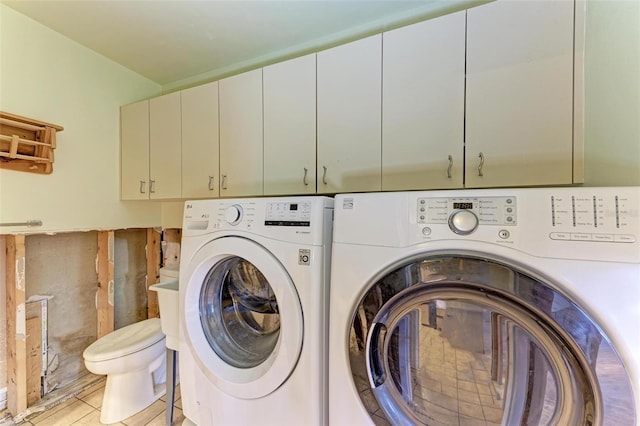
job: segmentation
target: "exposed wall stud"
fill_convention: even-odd
[[[25,268],[25,235],[7,235],[6,240],[6,283],[7,349],[7,378],[8,392],[7,403],[9,410],[14,417],[27,409],[27,365],[25,303],[25,287],[26,283]]]
[[[98,317],[97,326],[97,339],[113,331],[115,322],[114,315],[114,299],[113,295],[114,287],[114,231],[99,231],[97,236],[98,242],[97,264],[98,286],[96,298],[97,312]]]
[[[154,318],[159,317],[159,308],[157,294],[155,291],[150,291],[149,287],[158,282],[159,275],[160,255],[160,233],[152,228],[148,228],[147,233],[146,258],[147,258],[147,278],[146,282],[147,290],[147,314],[148,318]]]

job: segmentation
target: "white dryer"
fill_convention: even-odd
[[[638,425],[640,403],[640,188],[534,188],[336,195],[330,305],[329,374],[329,424],[334,425],[390,424],[463,425]]]
[[[292,197],[286,198],[230,199],[191,201],[185,202],[180,269],[180,370],[183,410],[186,417],[200,426],[221,425],[315,425],[327,422],[327,311],[333,207],[333,199],[325,197]]]

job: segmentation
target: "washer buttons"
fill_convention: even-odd
[[[507,230],[503,230],[505,229],[498,231],[498,236],[502,239],[506,239],[510,237],[510,232]]]
[[[427,227],[423,227],[425,228],[422,228],[422,234],[426,236],[428,236],[430,235],[432,231],[431,228]]]

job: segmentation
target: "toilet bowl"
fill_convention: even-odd
[[[166,378],[165,337],[161,330],[160,318],[151,318],[119,329],[99,339],[88,347],[83,354],[86,367],[92,373],[107,376],[100,418],[101,423],[106,424],[115,423],[125,419],[142,410],[164,395],[166,390],[165,383]]]

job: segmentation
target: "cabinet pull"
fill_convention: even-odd
[[[304,186],[308,186],[307,178],[308,170],[307,168],[304,168],[304,172],[303,181]]]
[[[449,155],[448,158],[449,164],[447,170],[447,176],[450,180],[452,177],[452,173],[453,159],[451,155]]]
[[[139,192],[141,193],[145,193],[145,187],[146,181],[142,181],[141,179],[140,183]]]
[[[477,169],[478,171],[478,176],[482,177],[483,175],[484,156],[482,152],[480,152],[479,155],[480,162]]]
[[[227,175],[222,175],[222,179],[221,184],[222,189],[225,190],[227,189]]]
[[[155,180],[150,180],[149,188],[149,192],[151,193],[155,193]]]
[[[326,177],[327,167],[325,166],[323,166],[323,172],[322,181],[324,185],[327,185]]]
[[[208,187],[209,190],[214,190],[213,185],[214,181],[214,177],[213,176],[209,176]]]

